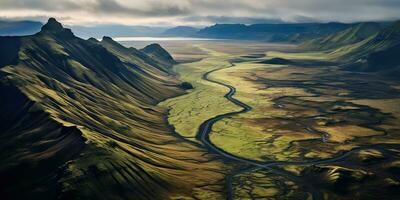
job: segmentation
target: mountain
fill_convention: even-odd
[[[200,29],[188,26],[178,26],[176,27],[170,28],[163,32],[163,35],[168,36],[188,37],[191,37],[196,36],[196,35],[199,30]]]
[[[169,66],[160,65],[165,58],[157,58],[158,53],[165,53],[160,48],[151,46],[145,51],[124,47],[106,36],[101,42],[93,38],[86,40],[76,37],[72,31],[63,27],[59,22],[52,18],[42,27],[40,32],[32,36],[10,37],[0,37],[0,136],[0,191],[1,199],[136,199],[173,199],[179,194],[179,198],[192,198],[193,191],[200,192],[204,190],[203,185],[223,181],[223,175],[217,171],[220,165],[213,155],[209,154],[197,144],[189,143],[177,136],[166,120],[167,111],[156,104],[166,98],[184,93],[181,87],[181,82],[167,70]]]
[[[368,72],[377,72],[394,77],[398,79],[400,76],[400,61],[398,57],[400,54],[400,21],[397,21],[390,26],[385,28],[378,33],[358,43],[352,45],[348,45],[340,48],[333,52],[333,56],[335,56],[337,60],[342,60],[347,63],[343,66],[348,70]],[[344,54],[341,52],[347,52]]]
[[[263,40],[275,42],[297,42],[302,41],[306,39],[318,37],[331,34],[345,29],[350,27],[355,24],[332,23],[328,23],[324,24],[320,23],[305,23],[303,24],[254,24],[250,25],[238,24],[218,24],[208,27],[202,29],[198,31],[198,35],[202,37],[220,38],[227,39],[236,39],[259,40]]]
[[[325,50],[334,49],[343,46],[357,43],[366,39],[378,33],[382,28],[379,23],[369,22],[365,22],[356,25],[347,29],[343,31],[338,32],[325,37],[322,37],[310,40],[300,45],[300,47],[308,49],[319,50]]]
[[[108,50],[113,53],[124,59],[122,60],[131,60],[131,62],[135,62],[137,65],[144,66],[150,65],[165,73],[171,73],[171,67],[175,62],[170,54],[159,45],[158,46],[158,51],[165,53],[159,56],[164,56],[160,57],[155,56],[153,52],[149,51],[150,52],[146,52],[133,48],[127,48],[123,46],[109,37],[105,36],[102,40],[100,44]],[[151,49],[154,44],[144,47]],[[163,57],[169,57],[171,60],[166,61]]]
[[[346,70],[364,72],[372,72],[384,75],[388,75],[398,79],[400,72],[400,62],[398,58],[400,54],[400,21],[396,21],[388,25],[387,23],[381,24],[371,22],[358,24],[355,26],[331,35],[306,41],[300,45],[301,48],[312,51],[318,51],[322,50],[328,53],[330,60],[341,64],[341,67]]]
[[[153,59],[157,61],[161,64],[165,66],[169,66],[170,68],[173,64],[177,64],[176,63],[172,56],[164,49],[158,44],[151,44],[142,49],[140,50],[143,52]]]
[[[240,38],[240,36],[244,34],[250,32],[249,27],[243,24],[215,24],[215,25],[208,27],[206,27],[198,31],[198,34],[203,37],[217,38],[230,39]]]
[[[0,21],[0,36],[13,36],[30,35],[35,33],[39,31],[42,25],[42,23],[33,21]]]

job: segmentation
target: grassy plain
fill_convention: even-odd
[[[178,65],[174,67],[174,70],[179,73],[180,79],[184,81],[189,82],[194,86],[194,90],[185,95],[169,99],[159,104],[169,108],[169,115],[168,119],[170,124],[174,125],[176,131],[186,138],[196,141],[194,138],[195,137],[199,127],[202,122],[217,115],[240,109],[232,103],[224,98],[224,94],[228,92],[228,89],[222,86],[203,80],[202,77],[208,71],[230,67],[231,66],[228,61],[229,55],[206,49],[203,50],[209,53],[209,57],[205,58],[200,61],[192,63]]]
[[[303,66],[302,62],[313,60],[320,61],[326,59],[323,53],[291,53],[267,52],[265,57],[239,60],[234,67],[221,70],[212,74],[211,78],[227,83],[237,88],[237,93],[235,97],[254,108],[249,112],[216,122],[210,138],[215,144],[236,155],[257,160],[296,160],[326,158],[341,151],[350,149],[360,145],[379,141],[385,143],[398,141],[393,128],[385,130],[381,127],[393,126],[399,117],[392,118],[387,115],[397,116],[398,110],[394,104],[399,102],[396,98],[399,94],[392,90],[390,82],[385,83],[373,76],[361,75],[339,71],[333,66]],[[271,59],[277,56],[296,61],[301,66],[276,64],[264,64],[260,61]],[[363,98],[368,97],[376,104],[369,107]],[[364,82],[362,78],[369,79],[371,83],[361,86]],[[306,148],[312,144],[317,148]],[[382,111],[382,107],[387,107],[386,111]],[[388,97],[396,99],[387,100]]]
[[[308,158],[326,158],[340,151],[347,150],[372,141],[398,141],[394,136],[381,128],[390,126],[394,129],[398,118],[398,114],[396,94],[396,83],[383,83],[375,77],[364,75],[354,76],[350,73],[340,71],[334,66],[307,66],[308,62],[325,60],[330,56],[323,52],[311,53],[305,53],[270,51],[261,52],[260,45],[247,45],[242,48],[234,44],[217,44],[203,43],[194,47],[208,53],[207,57],[198,62],[182,64],[174,67],[183,80],[193,83],[196,88],[185,95],[165,101],[161,104],[170,108],[169,122],[176,127],[177,132],[188,138],[193,138],[202,122],[216,115],[239,109],[222,97],[228,90],[218,85],[202,80],[202,75],[210,70],[221,69],[208,75],[211,79],[218,80],[234,86],[237,90],[235,97],[254,108],[249,112],[219,121],[214,125],[211,140],[218,146],[235,155],[256,160],[300,160]],[[261,62],[276,57],[294,61],[302,66],[278,64],[265,64]],[[311,144],[325,147],[310,149],[306,147]],[[370,83],[365,85],[363,78],[371,79]],[[394,119],[387,116],[392,114],[397,115]],[[230,62],[234,62],[235,66],[230,67]],[[326,141],[321,143],[323,134]],[[375,125],[374,121],[383,121]],[[255,51],[250,50],[253,46]],[[245,52],[249,54],[240,54]]]
[[[237,89],[234,97],[253,107],[251,111],[218,121],[213,127],[210,138],[215,145],[234,155],[253,160],[264,161],[312,160],[331,157],[337,154],[360,146],[374,144],[398,144],[400,140],[397,135],[399,120],[399,84],[373,75],[352,73],[341,71],[333,64],[325,61],[332,59],[331,55],[322,52],[310,53],[281,52],[267,49],[263,52],[257,47],[254,51],[250,51],[252,44],[241,48],[232,44],[204,44],[196,46],[209,54],[202,61],[178,65],[174,68],[184,81],[191,82],[196,87],[185,95],[165,101],[161,104],[170,108],[169,122],[176,128],[177,132],[190,139],[194,137],[200,124],[213,116],[240,109],[221,97],[227,92],[226,88],[202,80],[201,76],[209,70],[221,69],[210,74],[209,78],[231,85]],[[350,157],[347,162],[325,165],[296,167],[289,165],[281,168],[294,175],[301,177],[303,181],[320,189],[327,199],[348,198],[352,196],[363,196],[363,192],[350,194],[345,192],[372,191],[375,185],[370,177],[377,177],[376,181],[388,190],[387,194],[393,195],[391,187],[397,187],[393,171],[398,165],[395,159],[398,155],[398,150],[383,152],[373,150],[362,151]],[[310,199],[310,194],[299,188],[299,184],[263,170],[254,170],[240,173],[233,177],[234,196],[240,199],[256,198],[275,199],[281,197]],[[281,58],[287,63],[265,64],[275,58]],[[363,187],[363,180],[371,181]],[[371,169],[369,162],[375,163]],[[343,184],[343,189],[336,188]],[[385,159],[386,164],[380,162]]]

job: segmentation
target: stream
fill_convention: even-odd
[[[196,135],[196,139],[202,142],[205,147],[210,151],[219,155],[228,160],[248,165],[254,170],[260,169],[264,169],[271,173],[284,177],[292,181],[301,186],[309,192],[311,193],[313,200],[320,200],[324,199],[321,191],[302,179],[303,178],[293,175],[293,174],[282,169],[275,168],[273,167],[289,165],[302,166],[323,164],[327,164],[343,160],[353,153],[366,149],[379,148],[380,144],[374,145],[369,145],[355,148],[347,152],[338,154],[331,158],[308,161],[278,161],[262,162],[236,156],[214,145],[210,140],[209,135],[212,129],[212,126],[221,119],[228,118],[238,114],[247,112],[253,109],[252,107],[238,100],[233,97],[237,89],[230,85],[217,81],[209,79],[208,76],[212,73],[221,69],[214,69],[204,74],[202,79],[225,87],[229,89],[229,92],[224,95],[225,98],[243,109],[239,111],[231,112],[219,115],[218,115],[203,122],[200,126]],[[242,170],[233,174],[229,175],[226,179],[228,191],[228,200],[233,200],[234,198],[233,177],[250,170],[248,170]],[[235,64],[231,63],[231,67],[235,67]],[[322,138],[326,136],[321,135]]]

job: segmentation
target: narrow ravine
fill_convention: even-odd
[[[344,153],[339,153],[331,158],[308,161],[272,161],[267,163],[236,156],[214,145],[210,140],[209,135],[212,129],[212,126],[219,120],[250,111],[252,107],[238,100],[233,97],[237,89],[230,85],[214,80],[209,79],[210,74],[216,71],[226,69],[224,68],[220,69],[215,69],[208,72],[203,75],[202,79],[225,87],[229,89],[229,92],[224,95],[225,98],[243,109],[239,111],[231,112],[219,115],[218,115],[203,122],[200,126],[196,135],[196,139],[202,142],[205,147],[210,151],[219,155],[228,160],[248,165],[254,170],[259,169],[264,169],[271,173],[284,177],[292,181],[306,189],[312,196],[314,200],[322,200],[323,198],[322,192],[301,178],[281,169],[275,168],[273,167],[280,166],[291,165],[302,166],[311,165],[326,164],[340,161],[348,157],[353,153],[366,149],[377,149],[382,148],[382,145],[369,145],[356,148],[353,149]],[[233,177],[250,170],[242,170],[230,175],[226,178],[228,193],[228,199],[233,200],[234,196],[233,181]],[[236,65],[232,63],[230,67],[234,67]]]

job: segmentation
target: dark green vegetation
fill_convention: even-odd
[[[42,25],[42,23],[33,21],[0,21],[0,36],[4,36],[11,35],[15,36],[20,35],[28,35],[33,34],[39,31]]]
[[[204,198],[211,195],[217,197],[223,194],[223,185],[218,183],[223,180],[226,168],[213,156],[200,147],[177,136],[166,122],[166,110],[155,105],[160,101],[169,97],[183,94],[182,85],[170,72],[170,65],[163,65],[173,61],[168,53],[156,44],[142,50],[123,47],[106,36],[101,42],[94,39],[84,40],[74,36],[71,30],[63,28],[55,19],[50,19],[40,32],[32,36],[1,38],[0,95],[0,191],[1,199],[149,199]]]
[[[342,46],[356,43],[366,39],[378,33],[382,28],[379,23],[371,22],[367,22],[365,23],[361,23],[354,26],[343,31],[337,32],[339,33],[334,33],[328,36],[314,39],[305,42],[300,46],[303,48],[309,48],[313,50],[325,50],[334,49]]]
[[[398,55],[400,55],[400,21],[398,21],[382,29],[377,23],[364,23],[341,32],[322,38],[314,39],[304,43],[300,47],[313,50],[326,50],[330,54],[331,60],[340,63],[345,70],[368,72],[374,72],[398,78],[400,74],[400,59],[398,59]]]
[[[183,82],[180,86],[181,88],[186,90],[191,89],[193,89],[193,85],[188,82]]]

